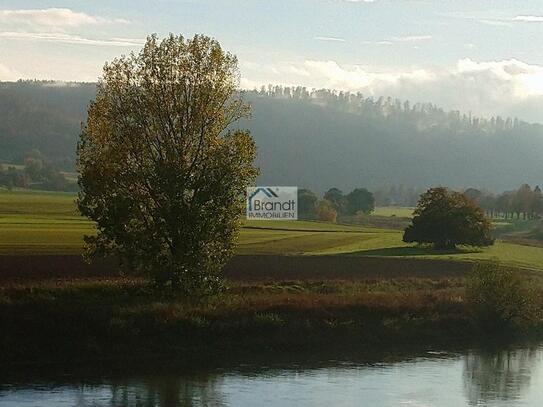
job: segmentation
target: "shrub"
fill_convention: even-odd
[[[494,263],[482,263],[476,265],[466,281],[466,299],[476,321],[484,330],[493,331],[500,329],[513,329],[526,328],[532,325],[538,320],[539,312],[536,302],[535,292],[529,287],[527,281],[521,277],[519,273]]]
[[[318,202],[315,212],[318,220],[330,222],[335,223],[337,219],[337,212],[334,208],[332,204],[327,200],[322,200]]]

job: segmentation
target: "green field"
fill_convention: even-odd
[[[388,207],[376,207],[372,214],[373,215],[378,216],[393,217],[391,216],[398,217],[412,217],[414,208],[410,207],[397,207],[392,206]]]
[[[246,221],[239,237],[237,254],[306,255],[341,255],[399,257],[413,257],[429,259],[475,260],[496,260],[509,265],[543,270],[543,248],[526,246],[499,241],[492,247],[479,250],[462,249],[456,252],[439,252],[403,243],[401,231],[306,221],[291,222],[287,221]],[[75,195],[61,193],[14,192],[0,192],[0,254],[64,254],[81,252],[83,245],[83,235],[94,233],[93,224],[77,214],[74,204]],[[406,215],[408,208],[378,208],[377,212],[383,214],[401,210]]]

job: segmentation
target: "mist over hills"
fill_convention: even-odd
[[[470,186],[498,191],[517,188],[522,183],[543,184],[543,126],[501,117],[482,119],[458,112],[446,112],[432,104],[414,104],[389,98],[368,98],[362,95],[328,91],[308,91],[303,88],[272,87],[259,91],[245,92],[244,98],[252,105],[252,118],[238,125],[250,129],[259,149],[258,164],[261,168],[260,184],[297,185],[321,192],[333,186],[346,190],[361,186],[372,188],[396,185],[423,187],[440,184],[458,188]],[[95,92],[95,84],[40,82],[0,83],[0,162],[21,163],[29,150],[38,149],[49,159],[64,167],[73,166],[81,122],[85,120],[86,109]]]

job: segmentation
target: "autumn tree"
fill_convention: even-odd
[[[233,130],[232,124],[248,114],[248,107],[241,99],[237,90],[239,79],[236,57],[222,49],[217,41],[201,35],[188,39],[171,34],[161,41],[154,35],[149,37],[140,53],[120,57],[105,65],[97,90],[96,99],[90,105],[86,124],[81,134],[78,155],[80,195],[77,203],[81,212],[96,222],[97,235],[85,237],[91,253],[112,254],[120,258],[127,269],[145,273],[157,284],[188,293],[197,293],[215,288],[220,281],[220,269],[232,252],[243,208],[245,188],[255,180],[257,171],[253,164],[256,153],[255,145],[248,131]]]
[[[337,219],[337,212],[332,203],[325,199],[318,202],[316,206],[315,212],[318,220],[326,221],[335,223]]]
[[[431,243],[438,249],[450,249],[458,245],[485,246],[493,244],[493,240],[490,235],[490,222],[486,218],[483,210],[464,194],[452,191],[442,187],[430,189],[422,195],[414,212],[412,224],[406,228],[403,238],[403,242]]]

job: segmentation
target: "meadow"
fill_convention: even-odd
[[[466,305],[463,274],[446,271],[435,259],[463,261],[496,260],[509,265],[537,270],[543,269],[543,249],[498,241],[492,248],[477,250],[463,248],[454,252],[439,252],[402,243],[402,231],[361,226],[305,221],[243,222],[237,249],[238,255],[307,256],[324,256],[319,261],[337,268],[342,262],[336,264],[334,255],[351,262],[346,256],[362,256],[374,273],[356,273],[355,277],[328,279],[313,269],[286,278],[272,279],[264,273],[255,280],[244,275],[227,281],[227,290],[219,295],[194,301],[166,293],[156,293],[142,278],[113,276],[5,281],[0,287],[0,347],[11,350],[0,355],[0,362],[54,361],[79,359],[96,360],[139,356],[222,353],[252,351],[344,347],[366,344],[429,343],[469,342],[482,336]],[[0,191],[0,262],[3,255],[77,254],[82,251],[83,235],[94,233],[93,223],[76,214],[74,194]],[[406,268],[407,259],[395,275],[385,274],[390,264],[382,258],[405,258],[426,260],[410,266],[418,270],[432,263],[429,272],[416,274]],[[543,280],[537,272],[525,272],[529,284],[541,291]],[[395,208],[379,208],[377,213],[392,215]]]
[[[498,240],[494,246],[482,249],[462,248],[456,251],[435,251],[428,248],[404,244],[402,240],[402,232],[397,230],[309,221],[244,221],[237,245],[237,254],[244,255],[258,254],[267,255],[337,255],[417,258],[422,259],[441,259],[463,261],[497,261],[510,266],[539,270],[543,270],[543,248],[512,243]],[[29,255],[40,254],[76,254],[82,252],[84,235],[94,233],[93,223],[79,215],[74,203],[75,195],[67,193],[53,193],[18,191],[14,192],[0,191],[0,255],[19,254]],[[375,216],[404,216],[411,213],[411,208],[377,208]]]

